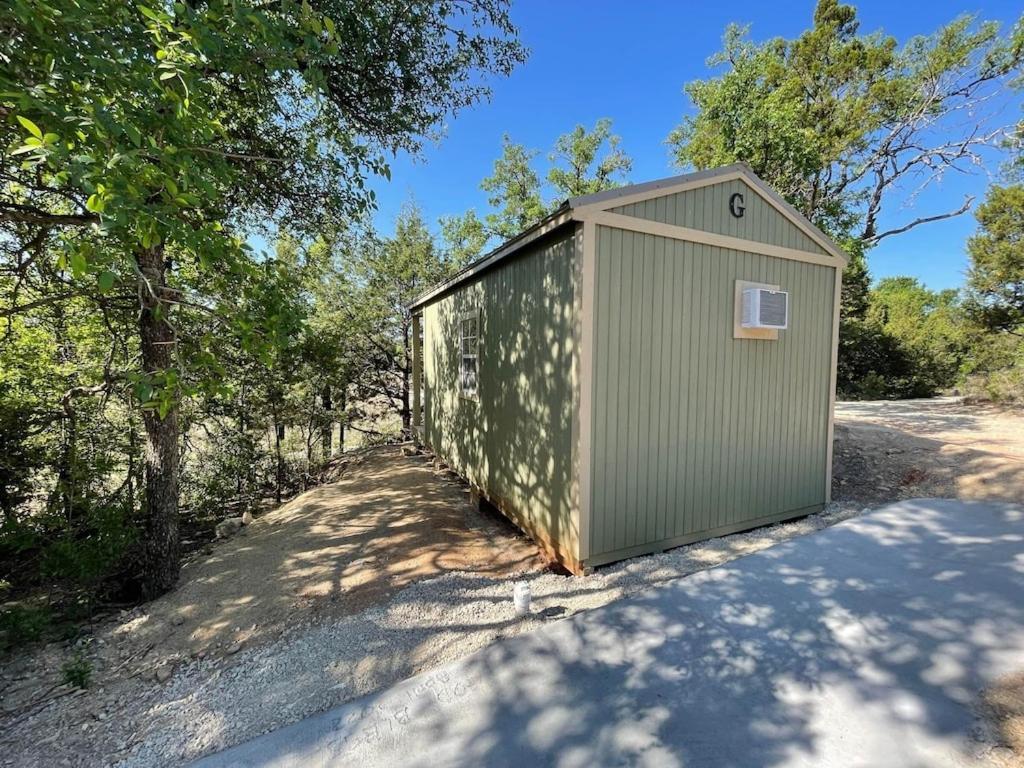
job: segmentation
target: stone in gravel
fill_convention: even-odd
[[[184,622],[184,617],[180,616],[181,615],[177,615],[172,618],[172,624],[175,626],[181,626]]]
[[[225,648],[225,654],[230,655],[234,655],[240,650],[242,646],[240,642],[236,642],[231,644]]]
[[[243,521],[241,517],[235,517],[233,518],[228,518],[217,524],[215,528],[215,534],[218,539],[227,538],[240,531],[243,526]]]
[[[165,664],[158,667],[155,672],[155,679],[160,683],[166,683],[171,677],[173,673],[173,665]]]

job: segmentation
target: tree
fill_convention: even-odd
[[[1000,186],[990,187],[985,203],[978,208],[976,215],[980,230],[968,240],[967,246],[971,264],[968,273],[969,309],[973,318],[984,328],[990,331],[1024,335],[1024,241],[1024,185]]]
[[[472,261],[480,256],[490,237],[484,222],[479,218],[474,210],[470,209],[464,215],[443,217],[440,220],[441,237],[451,260],[456,263],[464,264]]]
[[[579,123],[571,132],[561,135],[556,141],[554,150],[548,158],[555,165],[550,170],[547,177],[561,199],[586,195],[621,185],[616,176],[625,176],[632,168],[632,160],[619,147],[622,138],[611,133],[612,121],[608,118],[601,118],[596,123],[593,130],[589,132]],[[598,161],[598,153],[606,143],[608,148],[605,156]]]
[[[416,152],[424,135],[443,117],[486,96],[487,86],[477,74],[506,74],[525,57],[503,0],[456,0],[442,4],[385,0],[356,6],[336,0],[247,5],[221,0],[198,4],[134,5],[112,0],[12,0],[0,9],[0,144],[5,150],[0,181],[0,219],[5,236],[29,247],[45,240],[51,248],[26,268],[60,289],[36,300],[56,304],[76,295],[97,306],[108,300],[135,318],[140,362],[107,374],[103,387],[115,380],[129,382],[142,409],[145,431],[145,509],[138,577],[144,594],[151,597],[170,589],[178,575],[178,497],[180,406],[183,397],[219,381],[218,352],[227,338],[264,357],[284,335],[285,318],[271,310],[282,303],[248,301],[246,297],[267,297],[277,283],[272,266],[255,259],[240,233],[281,217],[298,232],[313,231],[324,216],[341,219],[361,214],[373,203],[363,181],[369,173],[387,174],[386,154],[401,148]],[[189,312],[207,316],[208,323],[185,322]],[[198,338],[183,336],[186,326],[201,328]],[[6,311],[25,312],[26,305],[14,304]]]
[[[452,255],[437,247],[418,206],[410,201],[402,209],[396,221],[393,236],[376,242],[367,242],[356,265],[353,281],[360,287],[356,300],[363,336],[370,344],[369,352],[373,360],[356,383],[368,396],[384,397],[400,415],[403,433],[411,433],[412,316],[407,306],[421,293],[447,278],[461,267],[463,262],[453,260]]]
[[[897,339],[914,363],[914,375],[919,391],[927,390],[928,394],[955,386],[969,343],[958,291],[951,289],[940,291],[930,290],[913,277],[890,277],[880,280],[871,292],[868,320],[874,322],[886,333]]]
[[[481,188],[488,193],[489,204],[497,210],[485,216],[489,234],[504,240],[511,238],[541,219],[547,213],[541,198],[539,177],[531,164],[538,153],[512,141],[505,133],[502,145],[502,155],[495,161],[492,175],[481,181]]]
[[[924,224],[962,214],[972,205],[969,197],[952,208],[926,214],[883,230],[880,218],[890,199],[902,200],[951,171],[969,171],[981,163],[983,150],[1002,141],[1007,129],[997,123],[991,96],[1006,86],[1024,61],[1024,20],[1018,22],[1009,37],[1000,36],[998,24],[963,15],[929,36],[915,37],[901,47],[884,33],[860,34],[855,9],[836,0],[818,0],[812,28],[793,40],[775,39],[759,45],[748,40],[747,29],[732,24],[726,31],[723,50],[708,61],[711,66],[725,65],[726,71],[716,78],[688,83],[686,91],[698,111],[670,133],[668,141],[680,165],[706,168],[743,160],[818,226],[839,239],[857,240],[866,247]]]

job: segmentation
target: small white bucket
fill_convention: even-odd
[[[516,615],[520,617],[526,616],[530,612],[531,602],[531,596],[530,585],[526,582],[517,582],[513,588],[513,601]]]

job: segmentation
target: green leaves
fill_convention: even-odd
[[[597,121],[593,130],[588,132],[583,125],[578,125],[570,132],[559,137],[556,142],[554,151],[549,156],[552,163],[562,163],[565,167],[553,166],[548,174],[548,179],[561,199],[594,193],[617,186],[621,183],[616,177],[624,177],[632,169],[632,160],[619,147],[620,137],[611,132],[612,121],[606,117]],[[598,155],[603,145],[607,145],[607,153],[599,160]]]
[[[998,26],[963,15],[931,35],[912,38],[902,47],[884,32],[860,33],[855,7],[832,0],[818,0],[811,26],[794,39],[779,38],[760,43],[748,39],[749,30],[732,24],[726,31],[723,48],[709,63],[726,67],[721,75],[688,83],[685,91],[697,109],[669,134],[668,141],[678,166],[702,169],[744,160],[793,205],[831,235],[859,239],[867,247],[920,224],[963,213],[959,208],[911,217],[911,225],[881,232],[877,223],[904,178],[913,177],[915,186],[927,185],[949,168],[972,173],[983,162],[987,146],[997,141],[999,95],[1024,61],[1024,46],[1000,36]]]
[[[34,137],[41,141],[43,138],[43,134],[40,128],[32,121],[28,118],[18,114],[17,118],[18,122]]]
[[[148,380],[140,379],[135,384],[133,388],[134,393],[137,400],[140,404],[145,405],[151,400],[154,390],[152,385]]]
[[[109,270],[102,271],[97,279],[97,286],[100,292],[104,294],[109,292],[114,285],[117,279],[117,275],[113,272]]]
[[[540,193],[540,179],[531,164],[538,153],[512,141],[506,133],[503,137],[502,156],[495,161],[492,175],[481,181],[481,188],[488,193],[489,203],[499,210],[487,216],[487,223],[492,232],[503,239],[511,238],[543,217],[546,211]]]
[[[1021,333],[1024,328],[1024,185],[992,186],[985,201],[976,212],[980,229],[967,242],[971,262],[968,276],[971,316],[984,329],[998,332]]]
[[[22,115],[17,115],[17,120],[30,135],[21,146],[17,147],[11,154],[18,155],[32,153],[39,156],[40,161],[48,149],[59,141],[59,136],[54,133],[44,133],[35,122]]]
[[[88,263],[85,254],[80,250],[75,250],[70,255],[69,260],[69,264],[73,275],[76,279],[81,277],[88,271]]]

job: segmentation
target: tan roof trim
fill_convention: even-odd
[[[737,179],[741,179],[761,194],[769,204],[817,243],[829,254],[848,264],[848,258],[839,246],[757,176],[747,163],[736,163],[723,167],[687,174],[647,183],[628,186],[570,199],[567,204],[574,212],[582,217],[589,213],[602,211],[650,199]]]

